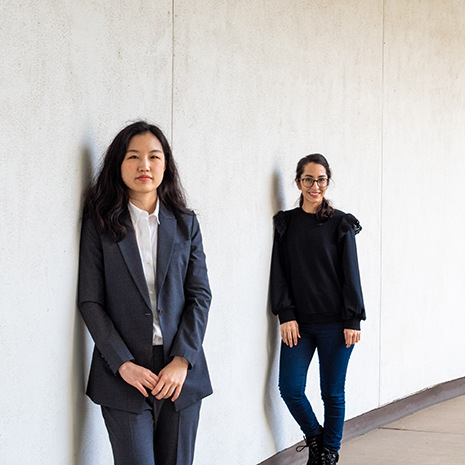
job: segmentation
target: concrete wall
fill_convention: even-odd
[[[198,439],[196,465],[253,465],[298,441],[302,436],[280,400],[276,386],[278,326],[268,313],[267,290],[272,231],[271,216],[280,208],[292,208],[299,194],[293,184],[294,166],[301,156],[316,151],[326,154],[333,167],[335,183],[327,194],[339,208],[354,213],[364,225],[358,244],[368,318],[350,366],[347,390],[349,418],[432,385],[465,375],[460,330],[465,322],[460,292],[465,278],[465,252],[460,241],[465,221],[462,211],[465,135],[465,33],[460,23],[465,11],[462,0],[344,0],[330,1],[170,0],[118,2],[104,1],[27,0],[0,4],[1,201],[0,362],[0,460],[2,464],[110,464],[111,451],[99,410],[83,394],[92,343],[75,311],[76,276],[81,195],[111,138],[128,122],[143,117],[161,126],[170,137],[191,205],[199,213],[214,297],[205,345],[216,393],[204,402]],[[313,383],[308,390],[321,415],[318,388]]]

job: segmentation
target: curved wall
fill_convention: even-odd
[[[92,344],[75,309],[76,277],[81,196],[108,142],[125,123],[141,117],[160,125],[170,136],[192,207],[199,213],[214,297],[205,345],[216,393],[204,401],[198,439],[196,465],[257,463],[300,440],[301,435],[279,397],[276,386],[278,327],[268,310],[268,275],[272,235],[271,216],[279,209],[293,207],[298,194],[293,184],[293,171],[299,157],[315,151],[325,153],[333,167],[335,183],[328,194],[338,208],[355,213],[365,230],[357,237],[368,318],[363,327],[363,340],[353,354],[347,385],[348,419],[433,385],[465,375],[460,329],[465,322],[460,292],[465,278],[465,251],[462,246],[465,148],[465,32],[459,24],[465,13],[463,1],[343,0],[332,1],[166,0],[125,2],[52,0],[15,2],[8,0],[0,5],[0,39],[1,171],[0,340],[1,344],[0,453],[2,464],[111,464],[110,447],[99,411],[83,394]],[[318,388],[310,383],[308,391],[321,416]]]

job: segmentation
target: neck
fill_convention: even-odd
[[[304,212],[314,214],[316,213],[318,208],[321,203],[321,202],[317,204],[305,202],[305,200],[301,207]]]
[[[156,190],[155,193],[151,193],[143,195],[139,194],[137,195],[130,193],[129,197],[129,201],[134,205],[140,209],[146,211],[150,214],[154,212],[157,204],[158,198]]]

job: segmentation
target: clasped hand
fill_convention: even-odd
[[[144,397],[148,397],[147,389],[159,400],[171,398],[173,402],[178,399],[187,376],[188,362],[185,358],[177,356],[160,371],[158,375],[154,374],[151,370],[145,368],[130,361],[123,363],[119,369],[119,373],[124,380],[141,392]]]

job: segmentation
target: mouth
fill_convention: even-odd
[[[145,182],[143,181],[149,181],[153,179],[149,176],[140,176],[136,178],[137,180]]]
[[[320,196],[320,192],[307,192],[309,196],[310,195],[312,197],[318,197]]]

